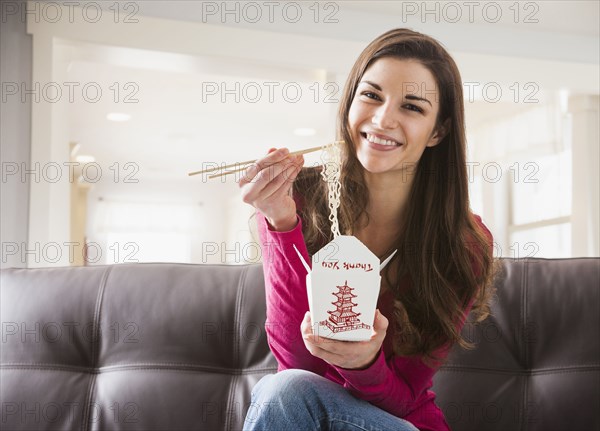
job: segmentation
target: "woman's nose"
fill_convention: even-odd
[[[379,106],[375,111],[372,120],[373,124],[377,126],[382,129],[393,129],[397,127],[399,122],[398,118],[398,114],[393,108],[393,107],[386,103]]]

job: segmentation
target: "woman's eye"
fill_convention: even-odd
[[[376,100],[380,100],[379,96],[372,92],[366,91],[361,94],[365,96],[368,98]]]
[[[411,104],[408,104],[404,106],[410,110],[421,113],[424,111],[419,107],[415,105]]]

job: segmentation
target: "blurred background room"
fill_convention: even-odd
[[[188,176],[188,172],[263,156],[270,147],[288,147],[291,151],[325,144],[335,139],[336,112],[347,73],[359,53],[374,37],[393,27],[408,27],[439,39],[453,55],[462,74],[468,137],[468,163],[472,210],[481,216],[494,235],[495,255],[515,258],[600,256],[599,3],[594,1],[472,2],[334,1],[215,2],[153,1],[1,2],[1,69],[2,91],[1,132],[2,178],[1,211],[2,267],[29,267],[148,262],[241,264],[261,261],[261,253],[251,229],[252,208],[241,201],[235,174],[209,181],[208,175]],[[305,156],[307,166],[320,162],[319,152]]]

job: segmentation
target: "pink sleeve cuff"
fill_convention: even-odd
[[[309,258],[307,249],[302,232],[302,220],[297,214],[297,224],[292,230],[283,232],[273,230],[263,214],[257,211],[257,216],[259,232],[263,249],[263,265],[275,262],[277,255],[282,255],[284,260],[288,262],[292,268],[306,274],[305,270],[297,256],[293,246],[294,244],[309,265],[311,264],[311,259]]]
[[[302,221],[300,217],[296,214],[297,222],[296,226],[292,229],[288,231],[275,231],[266,218],[263,214],[257,211],[257,216],[259,223],[263,223],[263,230],[268,238],[273,242],[280,244],[284,244],[292,242],[295,243],[299,240],[302,242],[304,242],[302,231]]]
[[[368,368],[362,369],[347,369],[339,367],[334,367],[336,370],[344,379],[349,385],[356,389],[367,387],[374,387],[386,384],[390,377],[390,370],[388,366],[382,349],[380,349],[376,359]]]

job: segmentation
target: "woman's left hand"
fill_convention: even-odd
[[[310,312],[306,313],[301,325],[301,330],[303,338],[304,344],[311,354],[335,366],[347,369],[362,369],[367,368],[374,362],[377,357],[386,334],[389,322],[387,318],[381,314],[379,310],[376,310],[373,326],[374,332],[369,341],[342,341],[334,340],[318,336],[313,334]]]

